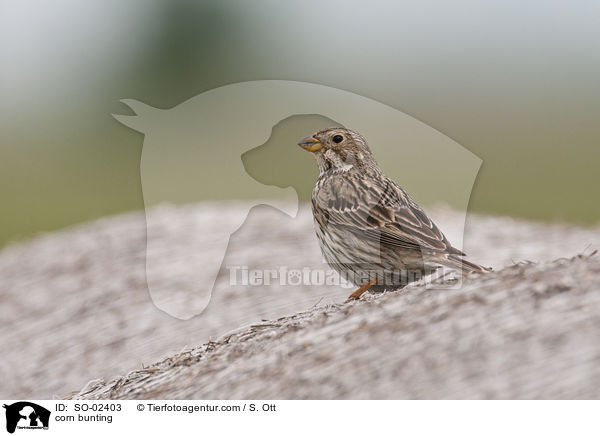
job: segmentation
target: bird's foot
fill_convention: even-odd
[[[374,279],[369,282],[358,289],[354,292],[346,299],[345,303],[356,300],[360,299],[361,296],[374,285],[375,285],[377,281],[378,280]]]

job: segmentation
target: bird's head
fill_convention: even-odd
[[[313,134],[302,139],[298,143],[299,146],[313,154],[317,161],[321,173],[329,171],[347,171],[351,169],[363,170],[369,168],[378,167],[364,137],[355,131],[341,127],[332,127],[318,131]]]

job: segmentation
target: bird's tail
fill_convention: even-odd
[[[493,269],[489,267],[484,267],[475,263],[466,260],[460,256],[451,254],[447,256],[447,259],[444,264],[452,268],[460,269],[464,271],[471,272],[488,272]]]

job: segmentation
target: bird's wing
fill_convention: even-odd
[[[332,180],[321,188],[318,196],[313,199],[314,205],[324,211],[324,225],[333,225],[342,227],[346,230],[366,238],[378,241],[380,244],[393,248],[420,250],[465,255],[460,250],[453,248],[441,231],[411,197],[394,182],[383,175],[367,178],[355,176]]]

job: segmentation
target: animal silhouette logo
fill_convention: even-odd
[[[31,402],[22,401],[8,405],[4,405],[6,417],[6,428],[9,433],[14,433],[16,429],[48,429],[51,412],[43,407]]]
[[[267,162],[277,169],[262,172],[285,174],[285,165],[293,165],[300,157],[296,136],[277,145],[277,153],[264,147],[278,123],[292,116],[317,114],[361,132],[367,138],[387,174],[400,180],[407,189],[421,199],[428,195],[419,195],[419,191],[432,185],[428,174],[436,174],[444,180],[438,199],[450,200],[457,209],[465,213],[474,181],[482,161],[456,142],[432,128],[394,108],[354,93],[326,86],[302,82],[267,80],[232,84],[202,93],[170,109],[158,109],[135,100],[121,100],[133,110],[134,115],[112,115],[121,123],[144,134],[140,171],[147,223],[146,262],[146,279],[151,298],[157,307],[175,317],[187,319],[202,312],[207,306],[232,234],[243,224],[252,206],[264,204],[281,210],[291,218],[295,218],[298,210],[298,199],[295,187],[248,168],[247,162],[258,161]],[[165,219],[157,205],[195,203],[206,204],[206,218],[180,224],[187,226],[189,238],[195,238],[201,246],[210,247],[216,255],[209,259],[187,248],[189,244],[165,234]],[[234,199],[241,197],[258,199],[243,206],[231,206],[226,214],[211,213],[210,201]],[[460,236],[453,241],[455,246],[461,247],[462,231],[462,227],[455,232]],[[195,268],[181,268],[192,259],[197,260]],[[219,228],[207,225],[208,220],[220,222]]]

